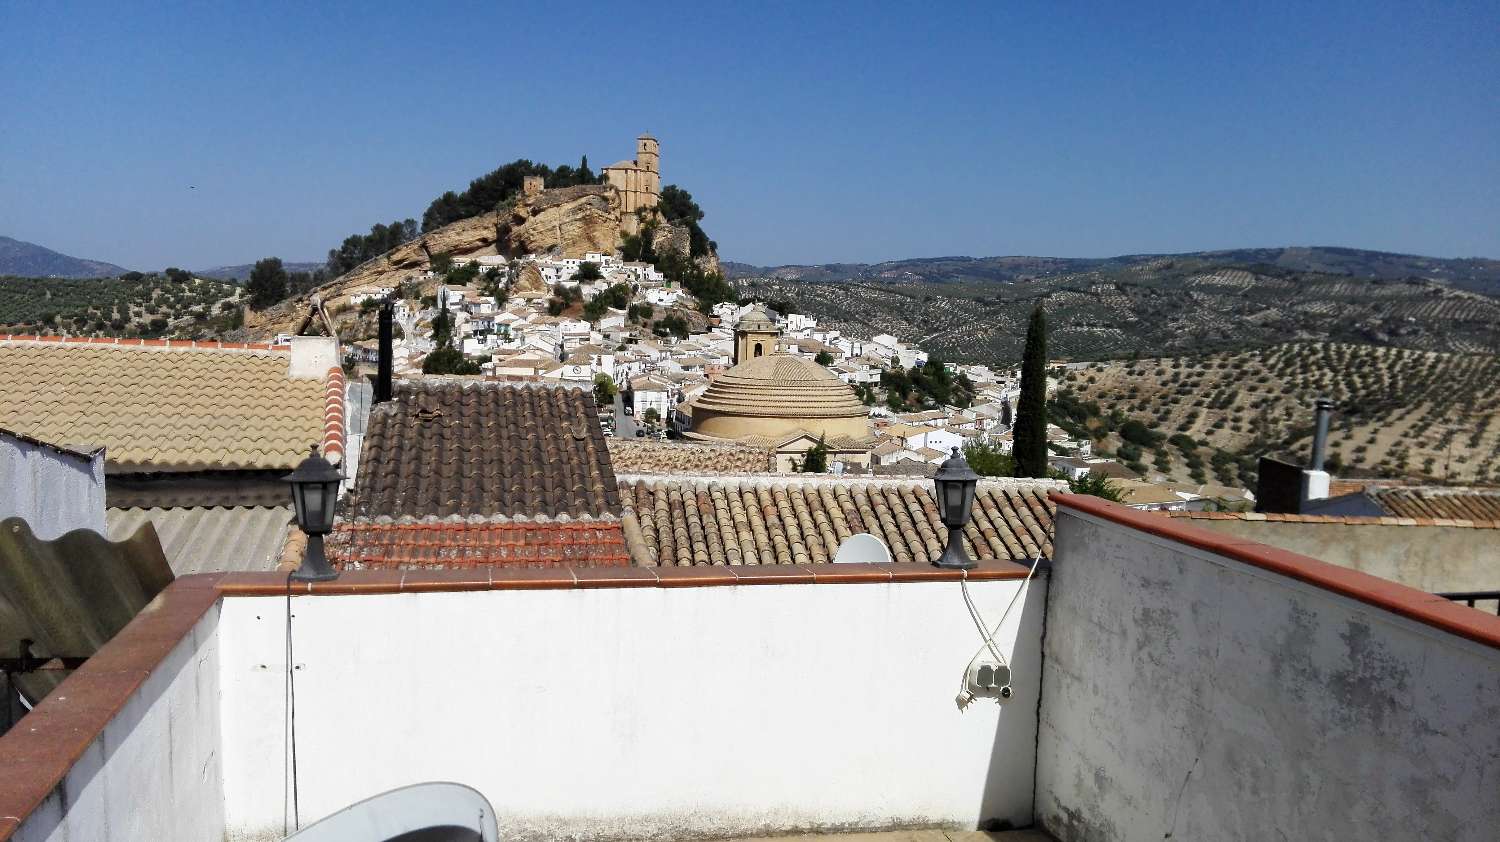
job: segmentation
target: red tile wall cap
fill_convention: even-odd
[[[1169,517],[1196,520],[1229,520],[1357,525],[1409,526],[1422,527],[1431,526],[1469,528],[1500,528],[1500,521],[1447,518],[1376,516],[1338,516],[1303,514],[1267,513],[1242,512],[1238,513],[1222,512],[1199,512],[1176,511],[1156,513]]]
[[[1495,648],[1500,648],[1500,618],[1403,585],[1306,556],[1186,523],[1179,519],[1134,509],[1093,496],[1066,494],[1052,497],[1061,511],[1066,509],[1088,514],[1147,533],[1172,540],[1299,580]]]

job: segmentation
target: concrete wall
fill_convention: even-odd
[[[25,520],[40,540],[52,540],[73,529],[89,529],[102,534],[106,533],[104,476],[106,459],[102,450],[90,458],[65,452],[0,432],[0,519],[17,516]]]
[[[1189,523],[1306,555],[1403,584],[1430,593],[1500,589],[1500,530],[1461,527],[1228,520],[1193,518]]]
[[[1049,592],[1037,778],[1037,816],[1062,842],[1172,839],[1201,840],[1495,839],[1500,819],[1500,651],[1284,576],[1060,507],[1054,567]]]
[[[1043,581],[1034,581],[998,639],[1014,660],[1016,696],[1004,704],[981,700],[962,713],[955,704],[964,668],[981,643],[956,582],[934,583],[487,591],[298,598],[293,605],[300,793],[304,822],[393,787],[433,779],[476,786],[495,805],[506,839],[699,838],[813,828],[832,829],[925,825],[971,828],[988,817],[1023,824],[1030,821]],[[231,597],[223,600],[222,643],[225,800],[233,839],[277,839],[283,814],[283,598]],[[988,621],[996,623],[1020,581],[971,583],[971,592]]]
[[[218,609],[210,609],[132,696],[70,770],[64,782],[16,831],[17,842],[55,842],[188,839],[217,840],[224,838],[220,740]]]

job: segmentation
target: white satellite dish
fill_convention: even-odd
[[[429,782],[395,789],[353,804],[287,837],[285,842],[387,842],[398,839],[404,842],[498,842],[498,826],[494,810],[483,795],[471,787],[451,782]]]
[[[892,561],[892,556],[885,542],[877,536],[870,533],[858,533],[841,542],[832,563],[888,563]]]

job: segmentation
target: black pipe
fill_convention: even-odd
[[[387,297],[381,304],[379,315],[377,375],[374,390],[373,403],[377,404],[391,400],[392,393],[394,301]]]
[[[1330,414],[1335,405],[1330,398],[1317,398],[1315,402],[1316,424],[1313,442],[1310,469],[1314,471],[1322,471],[1324,467],[1326,445]]]

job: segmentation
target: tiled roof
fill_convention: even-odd
[[[941,553],[948,533],[939,521],[931,480],[891,480],[785,479],[779,478],[731,478],[629,479],[621,482],[626,540],[634,564],[642,566],[709,564],[797,564],[830,562],[843,540],[856,533],[871,532],[886,542],[895,561],[928,561]],[[1039,552],[1049,556],[1053,507],[1046,494],[1063,486],[1058,482],[1000,480],[980,483],[972,520],[965,529],[966,547],[975,560],[1029,560]]]
[[[1500,520],[1500,489],[1393,487],[1366,491],[1384,511],[1395,517],[1482,520]]]
[[[138,340],[133,344],[112,340],[90,343],[0,336],[0,426],[41,439],[81,449],[105,446],[108,465],[112,470],[165,472],[234,469],[290,469],[307,454],[309,446],[327,441],[325,379],[291,379],[289,351],[266,346]]]
[[[620,519],[620,498],[590,390],[555,387],[518,386],[481,382],[400,382],[392,400],[371,409],[361,449],[358,483],[329,542],[329,556],[340,565],[370,568],[456,568],[482,566],[628,565]]]
[[[614,438],[608,438],[607,447],[616,474],[657,474],[761,473],[770,469],[770,452],[760,448],[737,444],[707,444]]]
[[[603,516],[619,514],[619,494],[590,390],[451,381],[398,383],[393,400],[374,406],[368,417],[356,487],[346,509],[351,519],[490,516]]]
[[[374,569],[452,569],[472,567],[628,566],[630,562],[619,519],[572,522],[521,522],[517,521],[390,523],[340,524],[329,538],[329,556],[347,567]]]

